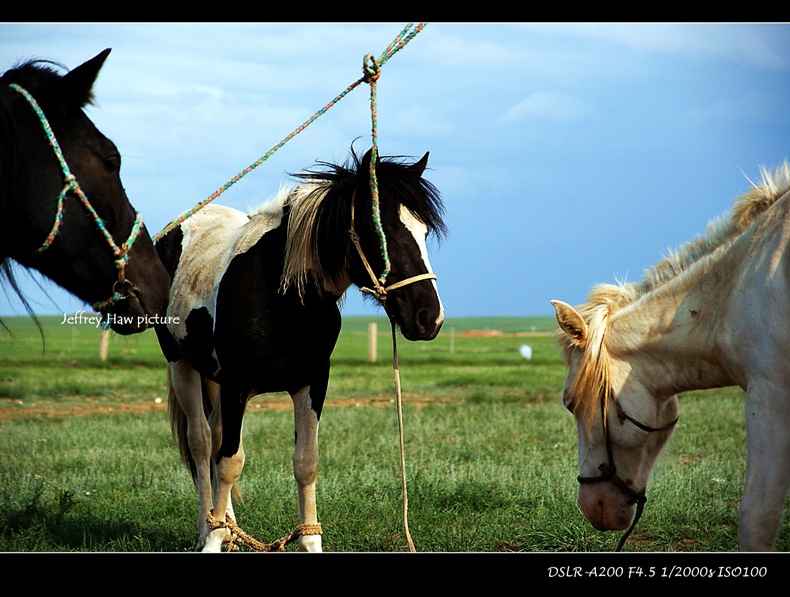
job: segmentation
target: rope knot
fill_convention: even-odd
[[[378,283],[374,288],[362,287],[360,289],[361,292],[372,295],[373,296],[382,303],[386,302],[387,294],[387,289],[381,285],[380,281],[373,280]]]
[[[377,81],[380,75],[380,65],[371,54],[367,54],[363,60],[363,70],[364,76],[363,78],[366,83],[369,83]]]

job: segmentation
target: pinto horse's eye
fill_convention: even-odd
[[[573,413],[575,405],[573,398],[570,396],[563,396],[563,404],[568,411],[572,413]]]

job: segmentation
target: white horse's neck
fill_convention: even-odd
[[[611,318],[606,341],[610,352],[618,358],[630,362],[634,371],[650,371],[649,379],[640,380],[658,395],[673,395],[681,392],[733,385],[737,383],[718,359],[720,324],[733,278],[733,269],[738,261],[738,251],[731,245],[729,249],[721,248],[690,267],[685,272],[641,297],[633,303],[616,312]],[[648,361],[649,366],[641,367],[633,366],[636,360]]]

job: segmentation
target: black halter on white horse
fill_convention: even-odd
[[[617,473],[617,468],[615,464],[606,410],[607,398],[602,390],[600,402],[603,432],[608,462],[601,463],[598,468],[602,475],[592,476],[577,476],[577,481],[581,484],[604,482],[611,482],[629,499],[636,505],[636,511],[631,525],[621,538],[615,551],[620,551],[636,526],[643,512],[646,501],[646,487],[637,492],[624,480]],[[627,414],[613,393],[609,390],[612,401],[615,405],[618,419],[621,425],[628,421],[640,429],[649,433],[665,431],[673,428],[678,421],[679,417],[660,427],[652,427],[644,424]],[[573,402],[567,405],[568,411],[573,412]]]
[[[299,492],[300,519],[299,546],[301,550],[321,551],[321,540],[315,501],[315,486],[318,465],[317,430],[328,386],[330,358],[342,324],[338,303],[352,284],[381,302],[392,323],[410,340],[432,340],[438,333],[445,316],[425,246],[429,232],[444,233],[440,195],[423,177],[428,155],[410,165],[389,157],[376,161],[378,201],[374,204],[368,168],[370,153],[361,158],[353,154],[349,165],[323,164],[324,168],[295,175],[299,185],[280,194],[251,215],[221,206],[207,205],[162,236],[155,245],[173,280],[166,325],[156,328],[173,384],[169,402],[174,430],[193,475],[200,499],[199,546],[206,551],[218,550],[229,535],[226,527],[217,529],[211,521],[233,519],[231,491],[244,465],[241,429],[246,404],[254,395],[287,391],[294,401],[295,419],[294,473]],[[220,389],[214,402],[206,392],[214,383]]]

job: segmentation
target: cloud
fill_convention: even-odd
[[[553,122],[559,124],[567,124],[588,119],[595,111],[594,105],[578,97],[561,92],[549,91],[539,91],[531,94],[506,110],[500,119],[503,124],[510,124],[527,121]]]
[[[787,54],[788,39],[785,25],[780,23],[757,23],[753,24],[717,23],[637,23],[593,24],[579,24],[546,26],[546,31],[553,31],[559,36],[608,42],[638,55],[650,55],[672,57],[691,63],[697,62],[742,65],[773,70],[787,70],[790,65]]]

